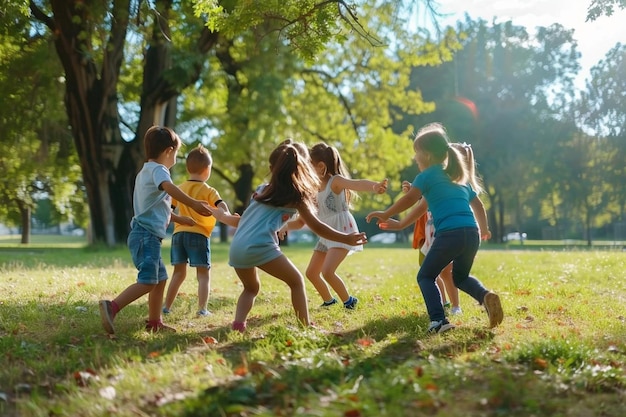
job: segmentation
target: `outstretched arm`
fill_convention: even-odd
[[[403,219],[399,220],[389,219],[385,222],[381,222],[378,224],[381,230],[401,230],[409,226],[414,224],[419,218],[427,212],[428,208],[427,203],[423,197],[418,202],[413,208]]]
[[[219,204],[217,208],[211,208],[210,206],[211,213],[215,216],[217,220],[229,226],[234,227],[238,227],[238,225],[240,218],[239,214],[232,214],[226,211]]]
[[[346,178],[340,175],[336,175],[333,179],[331,185],[332,191],[336,194],[345,189],[356,191],[367,191],[382,194],[386,192],[388,183],[388,179],[386,178],[379,182],[363,179],[354,179]]]
[[[373,218],[377,218],[381,221],[386,221],[390,217],[406,210],[415,204],[422,196],[421,191],[415,187],[411,187],[404,195],[384,211],[375,211],[368,214],[365,221],[370,222]]]
[[[481,238],[483,240],[489,240],[491,237],[491,233],[489,229],[487,216],[485,208],[482,202],[478,196],[470,201],[470,205],[473,211],[479,226]]]
[[[314,215],[306,205],[302,204],[298,209],[299,215],[314,233],[324,238],[346,244],[351,246],[355,246],[367,243],[367,238],[364,232],[347,234],[340,232],[329,226]]]
[[[160,184],[161,188],[166,192],[174,199],[179,202],[188,206],[201,215],[208,216],[212,214],[208,203],[203,201],[197,200],[189,196],[177,186],[171,182],[165,181]]]
[[[303,219],[299,216],[297,218],[286,223],[278,232],[279,237],[282,241],[283,240],[288,231],[301,229],[305,224]]]

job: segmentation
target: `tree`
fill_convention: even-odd
[[[472,21],[468,18],[456,26],[464,49],[456,53],[452,62],[444,64],[439,72],[428,68],[416,68],[413,78],[416,88],[424,88],[424,99],[436,101],[437,108],[434,113],[422,116],[414,124],[422,124],[435,120],[444,121],[453,140],[469,142],[473,145],[479,172],[485,181],[491,226],[495,239],[501,238],[508,227],[521,228],[529,208],[525,205],[530,187],[536,188],[536,170],[528,169],[536,165],[553,139],[550,132],[541,126],[566,110],[573,101],[573,78],[579,68],[577,52],[572,30],[568,30],[557,24],[544,28],[538,28],[532,37],[527,30],[510,22],[487,24],[484,20]]]
[[[3,133],[0,139],[4,149],[0,157],[0,164],[3,174],[0,184],[0,217],[5,223],[21,226],[21,243],[28,243],[30,238],[31,213],[40,198],[49,198],[62,217],[76,216],[81,217],[83,196],[80,181],[80,172],[74,169],[76,160],[67,126],[67,120],[62,110],[62,98],[58,84],[62,81],[62,69],[56,63],[53,49],[47,39],[30,36],[30,27],[24,14],[14,9],[6,9],[3,18],[3,35],[0,44],[0,94],[2,98],[0,116],[0,129]]]
[[[286,43],[303,56],[312,58],[330,38],[347,36],[347,28],[367,37],[368,33],[356,18],[355,7],[343,1],[329,1],[316,4],[298,0],[257,2],[213,1],[199,1],[194,18],[188,3],[163,0],[152,2],[137,2],[132,0],[67,2],[63,0],[31,0],[30,9],[35,21],[44,25],[33,24],[34,35],[44,36],[44,26],[52,38],[66,75],[65,103],[75,145],[78,153],[89,205],[94,239],[111,244],[126,238],[131,214],[131,197],[134,177],[144,160],[141,139],[149,126],[156,123],[174,126],[177,100],[184,88],[195,85],[206,68],[207,58],[238,42],[243,34],[272,39],[279,45]],[[133,73],[132,66],[139,61],[142,69],[137,118],[129,121],[123,120],[119,112],[123,105],[134,103],[127,98],[120,98],[122,74]],[[173,25],[184,34],[181,43],[173,43]],[[141,50],[143,59],[138,60],[126,52]],[[245,137],[245,130],[230,134]],[[129,43],[129,31],[136,35]],[[248,181],[242,181],[242,187],[247,188]],[[210,27],[205,27],[205,16]]]
[[[626,173],[623,162],[626,158],[626,117],[623,110],[626,105],[626,99],[623,93],[626,89],[626,46],[619,43],[606,54],[605,58],[592,68],[591,77],[587,82],[587,88],[581,95],[578,107],[578,117],[587,131],[594,133],[594,137],[587,139],[603,144],[602,148],[608,157],[604,162],[603,170],[603,180],[611,190],[611,203],[606,207],[613,216],[614,221],[624,221],[626,214],[626,191],[623,186],[623,180]]]

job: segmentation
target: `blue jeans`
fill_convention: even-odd
[[[155,285],[168,278],[166,269],[161,256],[161,249],[162,239],[158,237],[139,225],[134,223],[127,240],[127,244],[130,251],[133,262],[138,271],[137,283],[144,284]]]
[[[179,232],[172,235],[171,248],[171,265],[185,264],[189,261],[190,267],[201,267],[210,268],[211,264],[210,247],[210,239],[202,234],[190,232]]]
[[[445,313],[441,301],[441,295],[436,284],[436,279],[439,274],[449,263],[453,261],[452,273],[455,286],[475,299],[482,304],[484,296],[488,291],[479,280],[469,274],[480,243],[478,228],[467,227],[440,232],[436,231],[434,241],[423,262],[417,275],[417,281],[420,288],[426,305],[427,311],[431,321],[445,320]]]

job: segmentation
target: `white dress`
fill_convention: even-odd
[[[329,180],[324,190],[320,191],[317,196],[318,216],[320,220],[340,232],[347,233],[358,233],[359,231],[355,220],[353,216],[350,212],[346,197],[345,190],[341,190],[340,194],[335,194],[332,190],[331,186],[332,182],[335,177],[333,175]],[[345,248],[351,252],[362,251],[362,245],[352,246],[320,237],[318,242],[314,250],[318,251],[325,252],[330,248]]]

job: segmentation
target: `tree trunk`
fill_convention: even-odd
[[[109,36],[101,50],[93,47],[91,40],[101,35],[93,32],[96,25],[90,9],[81,2],[69,2],[65,0],[50,0],[53,17],[48,16],[33,1],[29,4],[34,17],[48,27],[53,34],[56,50],[65,72],[66,95],[65,100],[69,122],[79,158],[89,206],[92,242],[101,241],[110,246],[126,240],[132,215],[132,195],[135,176],[144,161],[143,135],[150,126],[157,124],[173,127],[176,119],[176,99],[182,89],[198,80],[202,70],[206,53],[217,44],[220,34],[210,32],[205,26],[201,31],[196,47],[196,60],[190,68],[189,62],[182,63],[177,75],[184,74],[186,78],[176,78],[174,86],[165,75],[172,65],[170,56],[171,40],[168,20],[173,0],[158,1],[154,4],[158,10],[144,64],[144,74],[140,116],[134,140],[126,143],[121,136],[117,89],[131,11],[136,5],[132,0],[118,0],[107,4],[110,23]],[[96,61],[97,54],[101,54],[101,61]]]
[[[31,217],[32,211],[29,205],[19,202],[18,203],[21,220],[21,244],[30,244],[31,228]]]

